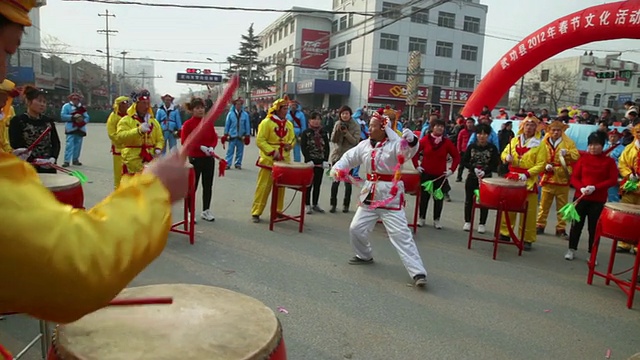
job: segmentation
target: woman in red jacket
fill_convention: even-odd
[[[587,216],[589,237],[588,252],[591,253],[597,223],[608,197],[608,189],[617,184],[618,176],[618,170],[614,159],[603,152],[603,148],[606,141],[606,133],[600,132],[592,132],[588,138],[588,150],[586,154],[582,155],[574,166],[571,178],[571,184],[576,190],[574,197],[576,198],[581,195],[585,195],[576,206],[576,210],[580,217],[580,221],[572,223],[569,240],[569,248],[564,258],[573,261]]]
[[[195,185],[197,190],[198,182],[202,176],[203,198],[203,211],[201,214],[202,219],[209,221],[215,221],[215,218],[210,209],[212,196],[214,175],[215,169],[214,150],[218,141],[218,137],[213,125],[207,128],[207,133],[204,141],[199,148],[195,148],[188,154],[190,163],[193,165],[195,173]],[[187,110],[191,112],[192,117],[183,124],[181,132],[181,142],[184,143],[188,137],[200,124],[205,113],[205,102],[200,98],[192,98],[191,102],[186,104]]]
[[[434,183],[434,189],[442,188],[443,193],[448,193],[450,188],[447,182],[443,185],[446,179],[454,173],[460,162],[460,154],[451,140],[444,136],[445,122],[439,118],[431,122],[431,132],[422,137],[420,141],[418,153],[413,157],[413,163],[417,170],[421,175],[421,182],[438,179]],[[424,226],[428,204],[431,195],[422,188],[418,226]],[[438,200],[434,198],[434,209],[433,216],[435,229],[442,229],[440,219],[443,207],[443,199]],[[447,169],[447,164],[448,156],[451,156],[452,160],[451,168]],[[419,162],[420,156],[422,156],[420,163]]]

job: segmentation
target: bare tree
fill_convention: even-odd
[[[578,104],[577,87],[577,83],[580,78],[579,74],[564,67],[555,66],[548,69],[538,69],[533,71],[526,75],[524,84],[523,95],[523,107],[527,109],[536,111],[547,107],[552,113],[561,107]]]
[[[68,54],[70,46],[58,38],[54,36],[49,34],[45,34],[41,40],[42,53],[46,55],[55,55],[68,61],[69,61],[70,55]]]

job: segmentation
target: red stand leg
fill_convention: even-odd
[[[471,220],[471,226],[469,231],[468,242],[468,249],[472,249],[471,248],[473,237],[473,231],[475,216],[476,208],[477,210],[475,199],[475,195],[474,198],[472,205],[472,208],[470,222]]]
[[[415,204],[413,218],[413,223],[409,226],[413,228],[413,233],[416,234],[417,232],[418,225],[417,224],[419,212],[419,207],[421,196],[421,191],[418,191],[415,196]]]
[[[275,182],[272,189],[271,210],[270,223],[269,230],[272,231],[275,223],[286,221],[294,221],[299,223],[299,232],[302,233],[304,228],[305,212],[305,206],[307,195],[307,191],[310,186],[296,187],[282,187],[301,192],[301,196],[300,211],[298,215],[293,216],[278,212],[277,208],[279,191],[283,191]]]
[[[270,214],[269,231],[273,231],[275,221],[278,215],[277,208],[279,192],[279,188],[274,182],[272,186],[272,192],[270,210]]]
[[[509,242],[500,240],[500,226],[503,214],[508,217],[508,212],[504,209],[508,208],[502,204],[496,208],[489,208],[476,203],[474,198],[472,207],[471,224],[468,241],[468,249],[471,249],[472,240],[488,242],[493,243],[493,261],[497,258],[498,245],[501,244],[516,246],[518,249],[518,256],[522,255],[522,239],[524,239],[524,225],[521,230],[521,239],[512,238]],[[491,239],[476,237],[473,234],[475,218],[475,213],[477,209],[483,209],[483,208],[497,211],[496,221],[494,227],[494,234]],[[522,220],[524,224],[526,222],[527,203],[524,208],[516,211],[509,210],[522,215],[523,219]],[[513,237],[516,237],[515,233]]]
[[[195,172],[191,167],[189,177],[189,189],[187,195],[184,200],[183,207],[183,220],[177,222],[172,225],[170,231],[181,234],[188,235],[190,244],[193,245],[195,242],[195,198],[196,194],[195,187]]]
[[[592,248],[590,259],[588,266],[589,271],[588,274],[587,284],[592,285],[594,275],[595,271],[595,264],[599,247],[601,236],[601,227],[599,221],[596,228],[596,232],[594,236],[594,242]]]

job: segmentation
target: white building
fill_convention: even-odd
[[[571,91],[560,97],[559,107],[573,106],[577,105],[582,110],[599,115],[606,107],[615,113],[624,114],[624,101],[640,101],[640,76],[638,76],[639,64],[619,59],[620,54],[608,55],[604,57],[596,57],[592,53],[580,56],[552,59],[547,60],[540,64],[526,75],[524,82],[529,93],[526,97],[530,108],[548,108],[552,113],[558,110],[552,108],[552,103],[549,94],[545,94],[545,90],[554,83],[554,75],[561,74],[573,75],[574,82],[569,87]],[[611,79],[597,79],[595,73],[610,70],[617,71],[628,70],[634,73],[630,79],[618,77]]]
[[[17,53],[11,57],[10,65],[14,67],[32,68],[33,73],[29,77],[25,72],[21,72],[18,81],[20,82],[35,83],[36,86],[46,89],[55,89],[55,83],[53,73],[53,69],[50,62],[42,62],[42,55],[40,51],[42,48],[40,25],[40,7],[47,5],[46,0],[36,0],[36,6],[28,13],[33,25],[22,34],[21,45]],[[12,77],[13,73],[8,75]]]
[[[154,96],[158,96],[155,92],[155,62],[149,57],[139,60],[130,60],[125,57],[124,62],[125,77],[136,89],[146,89]],[[123,64],[122,57],[112,57],[114,75],[115,74],[119,79],[123,73]],[[152,99],[152,103],[160,102],[160,98],[156,99]],[[125,89],[124,92],[132,91],[132,89]],[[178,94],[174,94],[175,97]]]
[[[421,67],[423,75],[420,88],[420,103],[424,104],[433,100],[442,104],[444,114],[448,113],[452,98],[456,113],[466,101],[479,81],[481,75],[485,25],[488,8],[477,0],[456,0],[443,3],[435,0],[417,2],[396,0],[333,0],[333,11],[372,13],[384,12],[383,18],[353,14],[337,14],[331,19],[328,70],[326,79],[337,82],[344,81],[350,82],[348,96],[334,98],[318,92],[327,88],[317,80],[313,81],[303,79],[294,72],[290,78],[288,65],[287,80],[296,83],[295,95],[313,94],[312,104],[317,107],[320,99],[323,106],[336,107],[336,102],[356,108],[367,104],[377,106],[389,104],[401,109],[405,107],[407,72],[410,51],[422,52]],[[280,41],[281,19],[261,33],[264,47],[260,57],[271,59],[285,48]],[[429,86],[441,87],[440,96],[429,95]],[[288,14],[281,17],[296,20],[310,15]],[[305,56],[295,51],[289,58],[304,60]],[[297,36],[303,26],[295,26]],[[300,42],[292,42],[285,46],[290,46]],[[294,93],[288,85],[288,93]],[[318,25],[326,24],[323,20]],[[407,3],[416,4],[410,7]]]

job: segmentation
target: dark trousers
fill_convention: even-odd
[[[202,176],[203,198],[203,210],[209,210],[210,208],[212,196],[213,184],[215,168],[215,160],[211,157],[191,157],[189,162],[193,165],[195,173],[195,188],[197,190],[200,179]]]
[[[330,201],[332,206],[337,206],[337,196],[340,182],[334,181],[331,188],[331,197]],[[352,186],[350,183],[344,182],[345,188],[345,194],[343,204],[343,206],[349,206],[351,198],[352,190]],[[348,173],[353,176],[353,169]]]
[[[569,239],[569,248],[577,251],[577,249],[585,222],[588,221],[589,242],[588,247],[589,254],[591,251],[596,230],[597,223],[605,204],[606,203],[582,200],[576,205],[576,210],[580,217],[580,222],[572,222]]]
[[[313,194],[313,204],[314,206],[318,205],[319,198],[322,181],[324,174],[324,169],[316,165],[314,168],[314,175],[312,184],[307,190],[306,205],[311,205],[311,197]]]
[[[421,193],[419,215],[420,219],[425,219],[429,201],[431,199],[431,195],[425,191],[423,187],[421,187]],[[443,205],[444,199],[438,200],[434,198],[434,206],[433,217],[434,221],[439,220],[443,209]],[[421,176],[421,183],[431,180],[436,179],[439,175],[437,176],[423,173]],[[447,178],[441,178],[434,182],[434,191],[440,187]],[[450,188],[446,185],[442,187],[443,194],[447,192]]]
[[[462,177],[464,169],[465,169],[464,166],[460,165],[458,166],[457,175],[457,180],[462,180]],[[460,152],[460,158],[463,158],[465,153],[466,152]]]
[[[465,193],[464,214],[465,222],[467,223],[471,222],[471,218],[474,199],[474,191],[479,189],[479,185],[478,178],[468,175],[465,182]],[[485,225],[487,220],[488,214],[488,209],[480,208],[480,220],[479,224]]]

